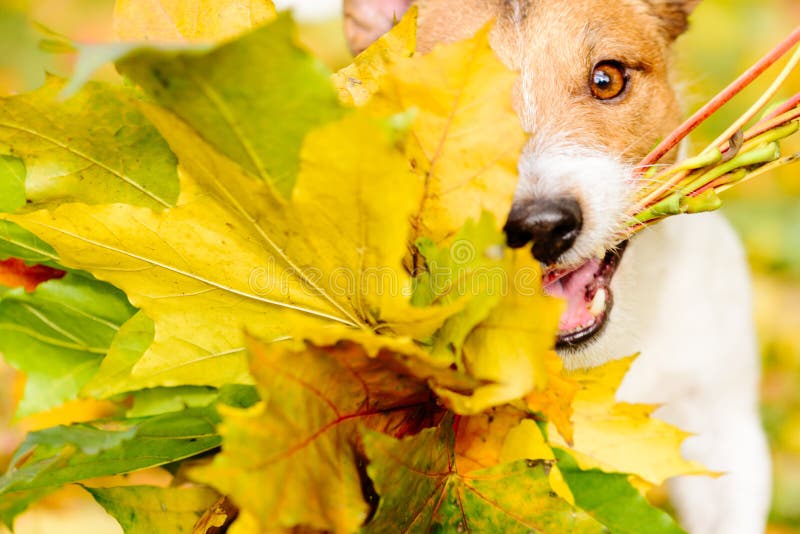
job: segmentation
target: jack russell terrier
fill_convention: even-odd
[[[749,275],[742,247],[728,224],[717,213],[674,218],[638,234],[624,247],[614,241],[630,207],[634,167],[657,142],[677,126],[682,113],[670,78],[671,43],[686,30],[688,16],[700,0],[419,0],[418,50],[425,53],[434,45],[468,38],[492,19],[496,21],[491,37],[492,47],[503,63],[520,74],[513,103],[529,139],[519,161],[519,182],[505,229],[509,247],[528,247],[541,264],[569,269],[567,276],[544,280],[546,291],[567,301],[556,346],[568,369],[594,367],[614,358],[640,353],[617,394],[620,401],[661,404],[656,416],[693,434],[683,445],[683,455],[725,475],[720,477],[680,477],[669,481],[670,496],[684,527],[692,534],[756,534],[764,531],[770,496],[770,458],[758,411],[759,362],[752,318]],[[345,0],[345,30],[353,51],[360,52],[392,26],[408,8],[412,0]]]

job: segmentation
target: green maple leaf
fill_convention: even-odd
[[[603,526],[556,495],[551,488],[548,476],[551,463],[535,460],[520,460],[473,471],[461,469],[455,452],[456,434],[452,418],[448,417],[436,428],[424,430],[414,437],[399,440],[378,432],[365,431],[363,435],[364,448],[370,462],[367,470],[380,499],[375,517],[364,528],[365,533],[394,531],[413,532],[555,532],[596,533],[605,532]]]
[[[120,72],[134,81],[163,107],[172,111],[192,127],[210,144],[254,175],[273,184],[279,192],[288,197],[295,182],[300,166],[300,151],[306,134],[314,128],[341,117],[343,112],[325,69],[319,61],[295,44],[295,24],[287,14],[281,14],[275,21],[240,38],[206,53],[191,51],[177,54],[146,50],[129,55],[117,63]]]
[[[146,417],[179,410],[188,407],[202,407],[210,405],[217,400],[219,394],[217,389],[208,387],[188,386],[179,386],[168,388],[153,388],[132,392],[133,406],[125,413],[128,418]]]
[[[123,289],[137,306],[155,321],[153,342],[138,361],[128,367],[135,378],[104,389],[107,395],[149,386],[195,384],[219,385],[247,380],[239,331],[245,323],[261,337],[282,337],[322,319],[361,328],[387,328],[397,333],[423,337],[432,333],[451,310],[424,311],[411,307],[402,293],[412,280],[398,267],[405,250],[408,214],[416,203],[420,185],[408,177],[408,167],[394,148],[395,134],[356,115],[306,136],[298,191],[288,206],[271,188],[207,144],[201,135],[172,116],[151,106],[146,112],[160,128],[181,160],[183,189],[177,206],[161,214],[128,204],[98,205],[87,209],[81,204],[64,204],[52,210],[16,215],[62,251],[71,250],[70,258],[59,258],[62,264],[85,269]],[[314,283],[304,271],[320,267],[326,275],[345,268],[361,284],[367,270],[389,268],[395,285],[382,295],[371,287],[342,290],[331,285],[342,281],[325,277],[326,288]],[[391,186],[393,190],[392,207],[380,206],[375,198]],[[351,191],[326,192],[326,184],[338,177]],[[209,63],[225,70],[224,61],[235,61],[241,50],[232,58],[195,65],[195,70],[209,69]],[[341,139],[366,138],[366,142],[350,143],[350,153],[343,157]],[[261,42],[244,40],[244,46],[254,54]],[[265,273],[266,288],[253,278],[259,269]],[[350,213],[354,216],[334,221],[334,213]],[[278,31],[279,39],[290,40],[288,33]],[[365,150],[373,155],[366,161],[360,157]],[[146,237],[158,234],[156,245]]]

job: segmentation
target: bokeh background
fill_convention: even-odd
[[[764,367],[762,382],[763,415],[773,452],[775,479],[770,534],[800,534],[800,164],[753,181],[725,194],[725,211],[744,238],[753,269],[756,300],[754,312],[759,328]],[[699,107],[800,23],[800,0],[704,0],[693,16],[692,32],[679,39],[677,69],[688,112]],[[52,55],[38,49],[41,32],[35,28],[34,21],[78,41],[97,42],[113,39],[112,23],[113,0],[0,0],[0,96],[38,88],[48,71],[67,77],[71,70],[73,57]],[[120,531],[117,525],[76,489],[68,489],[39,504],[16,524],[19,534],[86,532],[102,534]],[[0,469],[4,470],[15,445],[26,430],[103,414],[102,404],[77,403],[59,411],[23,421],[13,421],[12,413],[25,380],[0,361]],[[278,0],[279,7],[300,3],[302,40],[333,69],[350,61],[336,13],[339,0]],[[765,83],[752,87],[694,134],[693,141],[698,147],[711,140],[764,90]],[[785,88],[783,97],[800,91],[800,72],[795,73]],[[113,80],[116,76],[111,68],[97,74],[102,79]],[[787,148],[800,152],[800,139]]]

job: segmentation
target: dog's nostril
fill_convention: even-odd
[[[520,248],[526,246],[531,240],[533,236],[526,228],[524,224],[513,223],[509,220],[504,229],[506,236],[506,241],[508,246],[512,248]]]
[[[560,198],[556,199],[542,199],[513,206],[507,222],[504,229],[508,246],[515,248],[519,248],[533,241],[532,250],[534,257],[542,263],[549,264],[554,263],[558,258],[572,247],[582,227],[582,215],[579,203],[571,198]]]

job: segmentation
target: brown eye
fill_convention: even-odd
[[[617,61],[604,61],[597,64],[592,71],[590,82],[590,87],[593,95],[596,99],[603,100],[608,100],[616,97],[623,93],[626,87],[628,79],[625,67]]]

